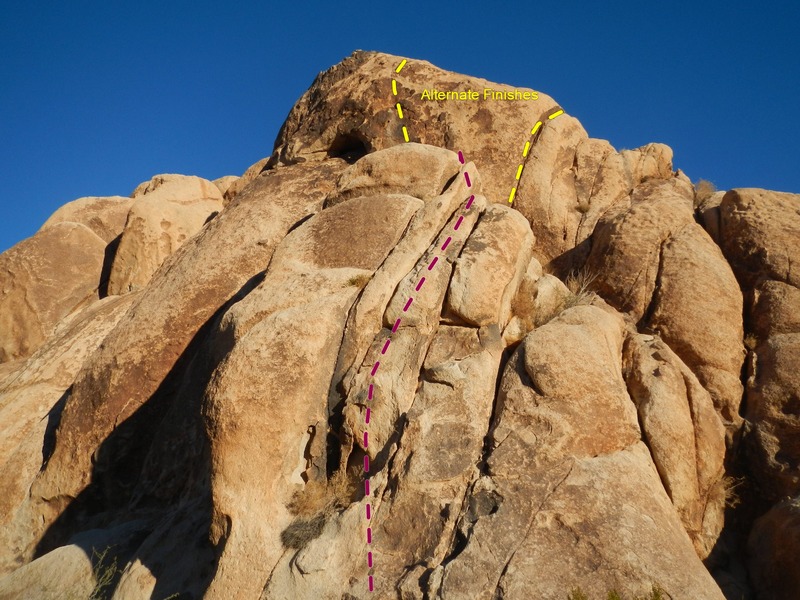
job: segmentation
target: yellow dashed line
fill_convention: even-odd
[[[396,102],[395,106],[396,106],[397,115],[401,121],[404,119],[404,115],[402,107],[400,102]],[[405,143],[410,141],[409,133],[406,126],[402,126],[402,132]],[[399,73],[406,64],[408,59],[403,59],[396,68],[394,72]],[[397,96],[397,82],[394,78],[392,81],[392,89],[393,95]]]
[[[527,158],[532,147],[531,139],[525,142],[522,154],[523,158]],[[535,136],[543,126],[543,122],[539,119],[533,127],[530,132],[531,137]],[[508,204],[513,204],[519,183],[517,183],[511,189],[508,200]],[[516,173],[515,182],[519,182],[524,168],[524,162],[519,164]],[[548,120],[552,120],[565,113],[564,110],[560,108],[548,116]]]

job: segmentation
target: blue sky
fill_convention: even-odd
[[[5,2],[0,20],[0,174],[5,199],[0,231],[0,252],[33,233],[59,205],[85,195],[128,195],[138,183],[165,171],[212,178],[240,172],[271,152],[274,138],[289,109],[317,74],[357,49],[376,50],[427,60],[443,68],[506,83],[538,89],[550,95],[581,121],[591,136],[610,140],[617,148],[633,148],[652,141],[667,143],[675,150],[675,164],[695,180],[706,177],[722,189],[749,186],[800,192],[797,144],[800,139],[800,46],[796,34],[800,13],[797,2],[561,2],[543,3],[481,2],[433,3],[407,0],[395,2],[191,2]]]

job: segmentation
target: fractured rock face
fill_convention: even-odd
[[[744,360],[742,315],[743,299],[733,273],[716,245],[693,219],[690,185],[675,178],[669,182],[650,182],[637,188],[628,207],[620,206],[606,214],[599,222],[593,238],[593,244],[585,269],[596,276],[593,288],[616,307],[630,314],[643,327],[658,333],[692,370],[714,399],[715,406],[725,421],[735,425],[740,421],[738,410],[742,395],[740,372]]]
[[[175,596],[218,598],[521,598],[563,599],[578,587],[591,597],[614,589],[624,597],[642,597],[658,585],[666,597],[721,600],[722,594],[702,562],[725,542],[725,484],[726,442],[739,439],[744,330],[749,351],[744,455],[766,505],[798,492],[796,428],[798,301],[793,269],[794,197],[751,189],[716,195],[695,210],[692,183],[672,166],[672,151],[659,143],[617,153],[606,141],[590,139],[579,123],[543,94],[533,101],[444,103],[422,99],[422,90],[512,89],[412,60],[397,74],[398,57],[360,51],[320,76],[291,111],[271,155],[237,176],[213,181],[165,174],[138,186],[131,198],[82,199],[61,208],[35,236],[0,257],[5,297],[0,299],[0,417],[0,597],[59,597],[45,582],[59,572],[64,594],[92,595],[98,552],[108,547],[118,567],[106,595],[120,600]],[[793,508],[781,504],[760,521],[750,538],[752,580],[774,595],[791,586],[792,559]],[[411,142],[402,141],[398,101]]]

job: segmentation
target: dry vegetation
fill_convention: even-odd
[[[570,273],[565,280],[565,284],[571,294],[566,298],[563,310],[576,306],[590,303],[595,294],[591,291],[591,287],[597,276],[584,267]]]
[[[694,186],[695,191],[694,206],[696,208],[700,206],[717,191],[716,185],[706,179],[700,179]]]
[[[657,585],[653,585],[650,593],[645,596],[638,596],[630,600],[668,600],[668,599],[661,587]],[[580,588],[574,588],[567,597],[567,600],[591,600]],[[618,591],[612,590],[605,595],[606,600],[624,600],[626,599],[617,592]]]
[[[293,523],[282,532],[281,541],[285,547],[298,549],[303,547],[310,541],[316,538],[321,534],[325,524],[332,515],[346,507],[351,503],[355,488],[353,483],[343,471],[337,471],[328,481],[308,481],[303,489],[295,493],[288,506],[290,512],[297,517]]]

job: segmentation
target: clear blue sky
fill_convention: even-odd
[[[165,171],[213,177],[237,173],[271,152],[274,138],[289,109],[317,74],[359,48],[425,59],[445,69],[545,91],[581,120],[591,136],[608,139],[618,148],[633,148],[651,141],[665,142],[675,150],[675,164],[695,180],[706,177],[720,188],[754,186],[800,193],[800,168],[798,164],[800,75],[799,10],[797,2],[529,2],[327,2],[170,2],[3,1],[0,23],[0,175],[4,204],[0,232],[0,251],[33,233],[60,204],[85,195],[128,195],[138,183]]]

